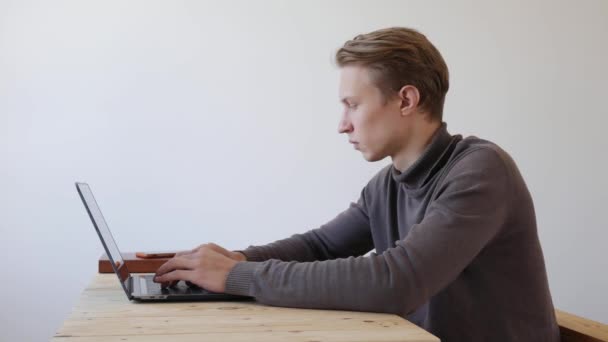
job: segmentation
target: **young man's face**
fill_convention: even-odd
[[[342,67],[341,71],[339,93],[340,99],[344,106],[344,110],[338,128],[339,133],[346,133],[350,142],[362,153],[364,158],[369,161],[376,161],[392,155],[401,147],[398,137],[403,136],[403,129],[404,121],[401,115],[399,97],[385,101],[379,88],[375,85],[370,77],[368,69],[355,65]]]

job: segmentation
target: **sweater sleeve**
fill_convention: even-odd
[[[349,207],[333,219],[319,228],[311,230],[303,234],[296,234],[290,237],[262,246],[250,246],[246,249],[237,251],[244,254],[248,261],[263,261],[271,259],[277,259],[283,261],[306,261],[325,260],[363,255],[372,249],[373,245],[368,216],[365,208],[364,189],[360,198],[356,203],[351,203]]]
[[[433,295],[452,282],[498,232],[502,226],[507,215],[509,187],[509,180],[504,162],[493,150],[487,150],[468,154],[449,171],[440,187],[437,197],[429,206],[426,215],[419,224],[414,225],[407,236],[380,255],[373,253],[369,256],[299,263],[274,260],[263,262],[238,262],[228,276],[226,293],[254,296],[257,301],[265,304],[290,307],[381,312],[406,315],[425,302]]]

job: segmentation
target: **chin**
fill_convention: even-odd
[[[383,156],[371,153],[362,153],[363,156],[366,161],[370,162],[374,162],[382,160],[386,156]]]

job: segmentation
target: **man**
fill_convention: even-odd
[[[444,341],[559,341],[559,336],[542,253],[538,238],[533,202],[524,181],[511,157],[498,146],[486,140],[449,134],[442,118],[444,100],[449,86],[448,69],[441,55],[423,34],[407,28],[388,28],[355,37],[338,50],[335,60],[341,69],[340,96],[345,108],[338,128],[368,161],[377,161],[389,156],[393,163],[382,170],[363,188],[359,200],[331,221],[317,229],[263,246],[251,246],[243,251],[229,251],[212,243],[180,254],[159,268],[156,281],[167,285],[179,280],[186,280],[213,291],[252,296],[261,303],[289,307],[355,310],[398,314],[423,327]],[[363,256],[375,247],[376,252]]]

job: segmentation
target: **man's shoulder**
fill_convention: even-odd
[[[475,136],[469,136],[458,142],[452,156],[452,167],[467,168],[504,167],[514,165],[514,162],[509,153],[497,144],[489,140],[479,138]]]
[[[498,168],[503,171],[505,175],[510,174],[511,176],[519,172],[515,163],[509,154],[497,144],[491,141],[473,136],[469,136],[456,142],[455,147],[450,150],[450,156],[445,159],[439,164],[443,164],[438,171],[445,173],[450,177],[457,173],[472,171],[490,170]],[[393,164],[388,164],[379,170],[368,182],[364,190],[369,194],[374,193],[376,194],[384,192],[396,184],[393,176],[394,168]]]

